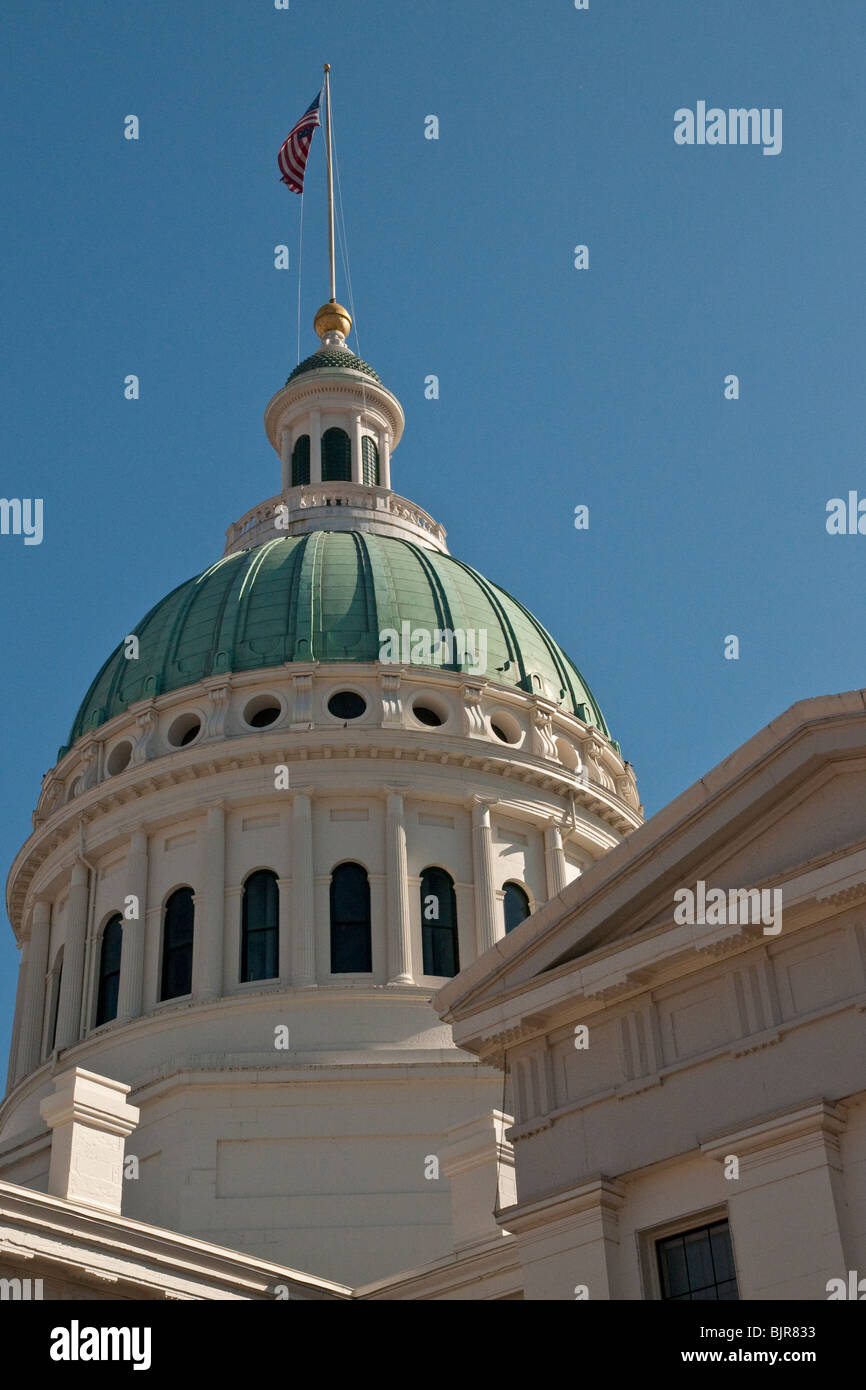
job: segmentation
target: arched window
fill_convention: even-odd
[[[322,481],[351,481],[351,442],[348,434],[340,428],[332,427],[325,431],[322,437]]]
[[[100,956],[96,1016],[95,1025],[99,1026],[116,1018],[118,1005],[122,941],[122,917],[117,913],[109,920],[103,931]]]
[[[459,956],[456,899],[453,880],[445,870],[437,867],[431,867],[424,870],[420,884],[422,926],[423,970],[425,975],[452,977],[459,972]]]
[[[192,987],[192,967],[194,924],[193,890],[187,886],[177,890],[170,896],[165,906],[163,936],[163,954],[160,999],[165,1000],[190,994]]]
[[[292,453],[291,476],[291,483],[292,487],[308,484],[310,480],[310,435],[301,435],[296,441]]]
[[[276,874],[269,870],[260,870],[250,875],[244,885],[242,911],[241,983],[275,978],[279,976],[278,945],[279,892]]]
[[[518,883],[508,882],[504,886],[504,897],[505,929],[506,935],[530,915],[531,909],[528,895]]]
[[[379,486],[379,456],[377,444],[370,436],[364,435],[362,441],[362,465],[363,471],[362,476],[364,485]]]
[[[61,945],[57,953],[51,975],[51,986],[48,1043],[48,1053],[54,1050],[59,1012],[60,992],[62,984],[63,956],[64,949]]]
[[[331,973],[366,973],[372,970],[370,894],[368,876],[363,867],[355,863],[342,863],[334,869],[331,880],[330,897]]]

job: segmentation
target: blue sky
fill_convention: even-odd
[[[729,0],[728,4],[595,0],[581,13],[570,0],[365,0],[293,0],[287,13],[268,0],[157,0],[46,7],[8,0],[2,58],[4,363],[0,379],[3,496],[44,498],[44,543],[1,535],[4,740],[0,848],[4,874],[30,827],[30,813],[89,682],[111,648],[162,595],[219,556],[228,524],[279,487],[279,464],[262,431],[263,406],[297,362],[298,200],[280,184],[275,153],[332,63],[334,119],[361,351],[403,403],[408,427],[393,462],[393,485],[446,524],[452,551],[520,598],[554,633],[590,682],[652,813],[798,698],[864,685],[863,537],[826,534],[826,501],[866,487],[864,463],[864,8],[861,0]],[[783,150],[776,158],[755,147],[677,147],[673,112],[697,104],[783,108]],[[315,349],[311,316],[327,295],[323,144],[315,136],[304,213],[302,356]],[[18,957],[8,931],[0,944],[0,1048],[7,1049]],[[290,245],[291,269],[274,270],[275,244]],[[573,269],[574,245],[590,246],[590,270]],[[123,399],[126,374],[140,376],[141,400]],[[725,635],[739,635],[740,660],[723,660]],[[740,400],[723,399],[726,374],[740,376]],[[123,139],[124,116],[139,116],[140,140]],[[574,530],[574,507],[590,506],[590,529]],[[440,400],[424,400],[427,375],[440,376]],[[439,141],[423,138],[427,115],[440,117]]]

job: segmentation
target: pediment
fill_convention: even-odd
[[[492,1010],[514,995],[599,956],[658,937],[673,926],[677,891],[704,883],[708,889],[781,888],[784,912],[801,911],[807,902],[848,903],[866,888],[866,709],[862,691],[802,702],[792,708],[652,818],[439,993],[435,1002],[449,1021]],[[718,940],[732,950],[737,933],[722,932]],[[616,969],[611,961],[610,988],[616,987]]]

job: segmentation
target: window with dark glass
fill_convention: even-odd
[[[364,435],[362,441],[362,475],[364,484],[370,486],[379,486],[379,456],[377,444],[370,436]]]
[[[48,1051],[54,1050],[59,1012],[60,994],[62,983],[63,957],[63,948],[61,947],[58,953],[54,970],[52,1003],[49,1032]]]
[[[513,882],[507,882],[504,887],[505,930],[507,934],[529,916],[531,910],[528,896],[525,891],[520,885]]]
[[[368,877],[363,867],[355,863],[343,863],[333,870],[330,889],[331,972],[335,974],[344,973],[366,973],[372,970],[370,893]]]
[[[332,427],[325,431],[322,437],[322,481],[351,481],[351,443],[348,433],[337,427]]]
[[[424,869],[420,884],[422,930],[423,970],[425,975],[453,977],[459,970],[459,956],[456,899],[453,880],[446,870],[436,867]]]
[[[296,441],[293,449],[291,467],[293,487],[308,484],[310,480],[310,456],[311,448],[309,435],[301,435]]]
[[[346,720],[358,718],[366,712],[367,704],[363,697],[354,691],[340,691],[331,696],[328,702],[328,709],[331,714],[338,718]]]
[[[122,917],[117,913],[107,923],[103,932],[100,954],[96,1016],[95,1023],[98,1026],[116,1018],[118,1005],[122,941]]]
[[[728,1221],[723,1220],[658,1240],[656,1244],[662,1299],[668,1301],[738,1301],[738,1290]]]
[[[241,981],[246,982],[276,978],[279,974],[278,947],[279,892],[276,875],[270,870],[262,870],[254,873],[245,881],[243,895],[242,918]]]
[[[192,971],[194,920],[193,890],[186,887],[177,890],[171,895],[165,905],[163,938],[163,954],[160,999],[165,1000],[190,994],[192,987]]]

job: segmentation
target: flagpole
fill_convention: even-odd
[[[332,152],[331,124],[330,81],[330,65],[325,63],[324,68],[325,80],[326,111],[327,172],[328,178],[329,243],[330,287],[330,302],[336,302],[335,276],[335,241]]]

